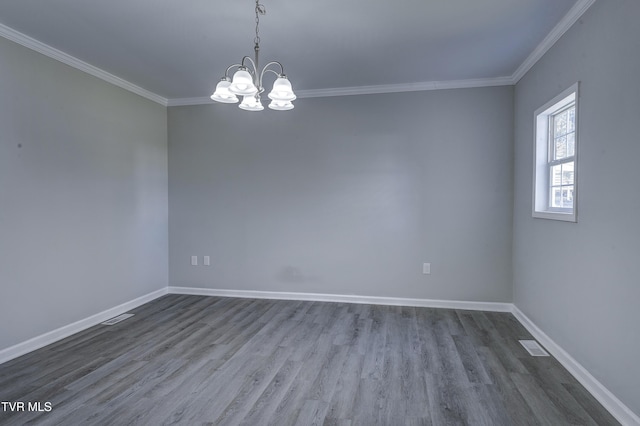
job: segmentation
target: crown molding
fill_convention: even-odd
[[[179,106],[201,105],[206,104],[213,104],[218,103],[210,99],[210,97],[196,97],[192,98],[180,98],[168,99],[167,105],[168,107]]]
[[[302,90],[296,92],[298,98],[328,97],[423,91],[515,85],[560,38],[590,7],[597,0],[579,0],[525,60],[511,76],[492,78],[445,81],[434,81],[411,83]],[[180,98],[168,99],[147,90],[41,42],[0,23],[0,36],[82,71],[143,97],[167,107],[210,104],[215,103],[208,97]]]
[[[540,60],[543,56],[580,18],[597,0],[578,0],[576,3],[562,19],[551,31],[517,69],[511,77],[515,84]]]
[[[326,97],[379,94],[439,90],[450,89],[471,88],[501,86],[510,85],[514,84],[512,77],[498,77],[500,78],[475,79],[448,81],[437,81],[399,84],[362,86],[334,88],[303,90],[297,90],[296,95],[298,99],[303,98]],[[209,104],[216,103],[208,97],[196,97],[190,98],[169,99],[167,107]]]
[[[363,86],[335,88],[302,90],[296,91],[297,98],[325,97],[359,95],[408,92],[466,88],[485,87],[509,85],[513,84],[511,77],[500,77],[496,78],[443,81],[435,81],[398,84]]]
[[[0,36],[65,64],[131,92],[167,107],[168,100],[167,99],[147,90],[94,66],[72,56],[0,23]]]

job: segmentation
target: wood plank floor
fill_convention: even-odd
[[[0,365],[0,401],[51,401],[51,412],[0,412],[0,425],[132,425],[343,425],[616,425],[615,419],[552,357],[530,357],[517,340],[531,337],[511,314],[454,310],[333,303],[264,300],[168,295],[131,311],[135,316],[113,326],[96,326],[44,348]]]

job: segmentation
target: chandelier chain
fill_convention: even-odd
[[[255,15],[255,25],[256,23],[255,32],[255,36],[254,41],[256,45],[256,47],[258,47],[260,43],[259,28],[259,16],[261,15],[265,15],[266,13],[266,9],[263,5],[259,3],[259,0],[256,0]]]

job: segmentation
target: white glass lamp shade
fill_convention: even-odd
[[[281,101],[273,100],[269,103],[268,107],[273,110],[280,111],[285,111],[290,110],[294,108],[294,106],[291,101]]]
[[[242,109],[248,111],[262,111],[264,108],[259,98],[253,95],[245,96],[244,95],[243,100],[239,106]]]
[[[239,100],[236,95],[230,92],[229,89],[231,82],[224,78],[217,84],[215,92],[211,95],[211,99],[218,102],[225,103],[237,103]]]
[[[253,82],[253,79],[251,75],[246,69],[247,68],[242,68],[235,72],[231,83],[228,90],[235,95],[239,95],[246,96],[255,94],[258,91]]]
[[[292,89],[290,81],[284,76],[279,76],[274,83],[272,90],[268,95],[269,98],[276,101],[291,101],[297,99]]]

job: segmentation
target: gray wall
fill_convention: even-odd
[[[640,413],[640,369],[638,365],[640,350],[640,333],[637,328],[640,323],[640,226],[638,220],[640,216],[640,142],[638,122],[640,117],[640,25],[640,3],[636,0],[598,0],[590,9],[516,86],[515,142],[514,295],[515,304],[602,383],[636,413]],[[577,224],[531,218],[532,156],[534,110],[579,79],[581,86],[579,120],[579,192]]]
[[[223,289],[304,292],[499,302],[511,302],[513,87],[499,87],[395,94],[300,99],[294,111],[251,113],[223,104],[169,108],[169,197],[170,285]],[[190,255],[211,255],[213,266],[190,266]],[[422,275],[422,262],[432,263],[432,275]]]
[[[0,350],[167,286],[167,175],[166,108],[125,91],[4,39],[0,38],[0,322]]]

